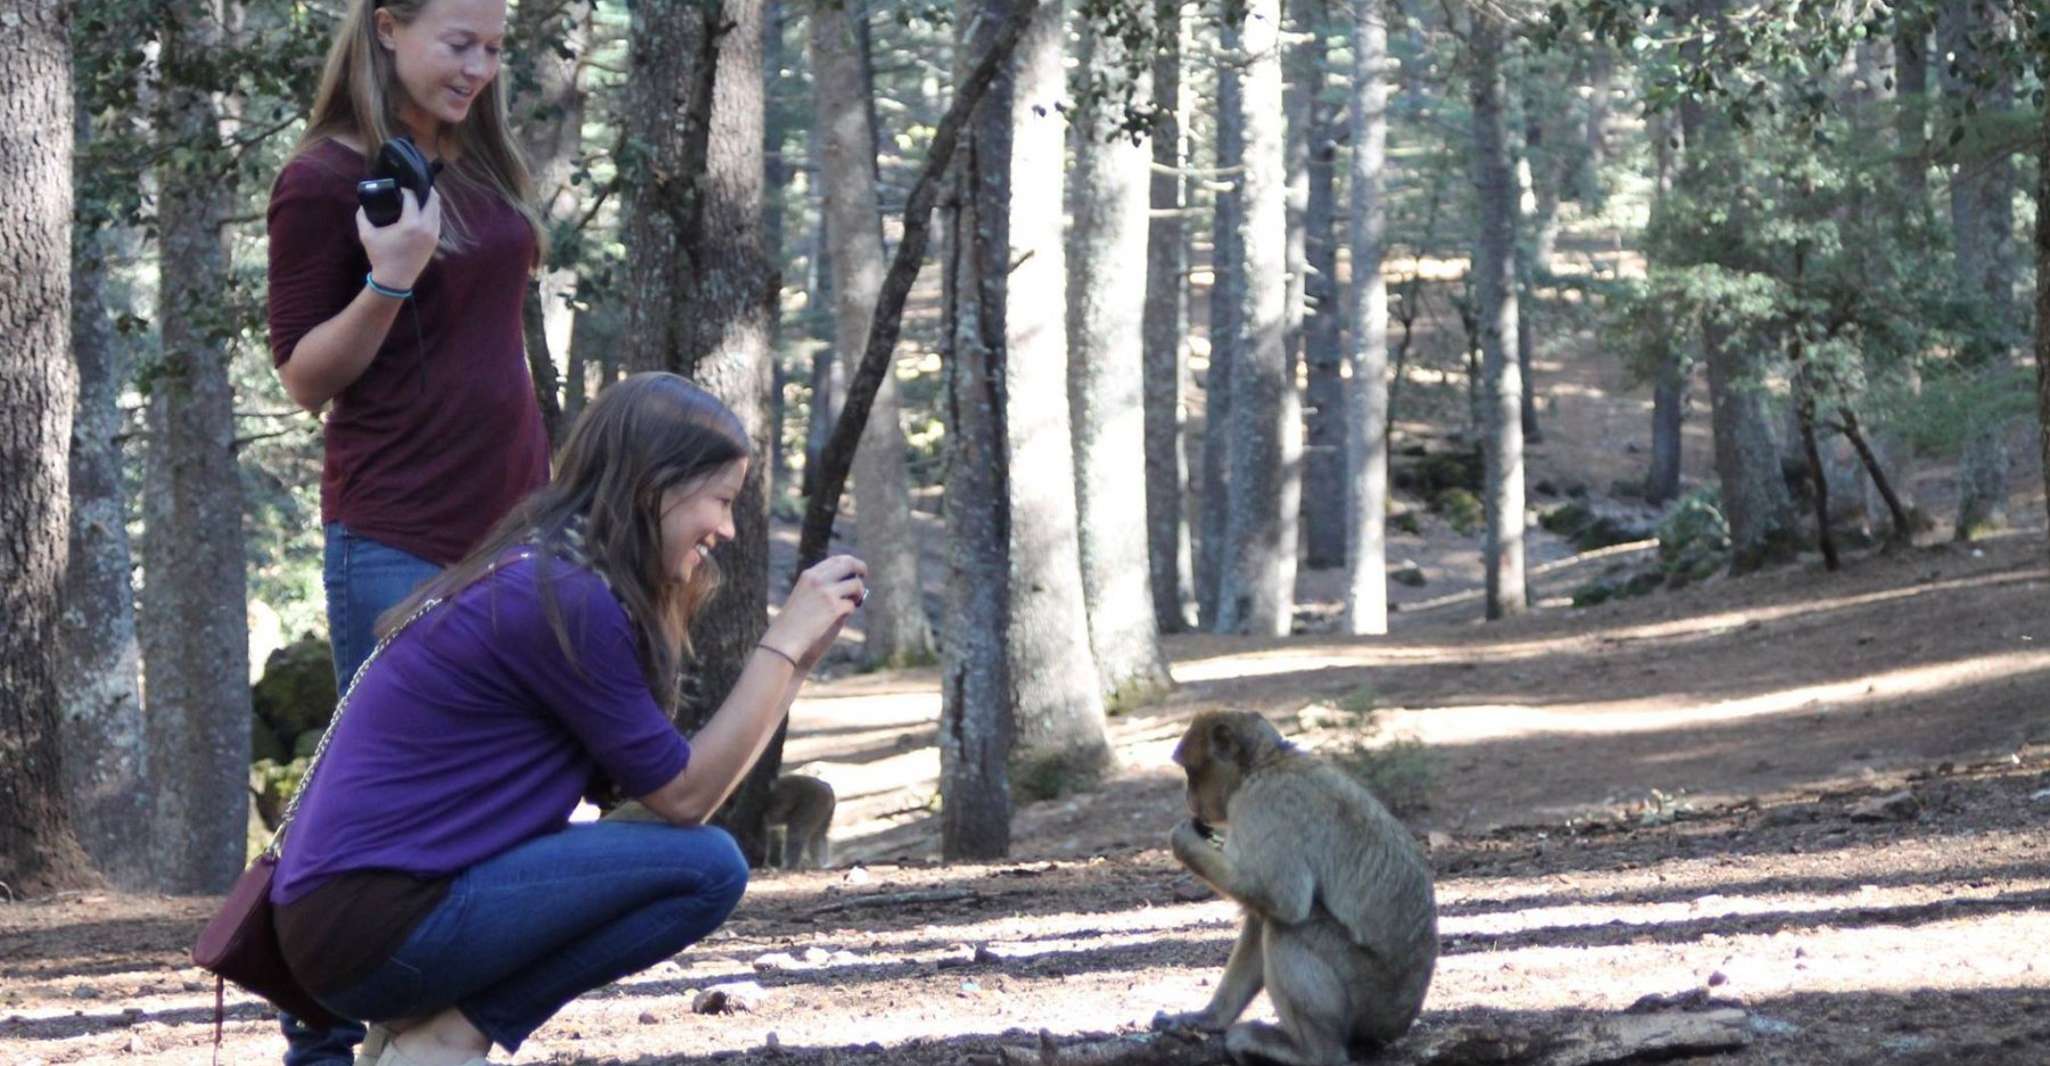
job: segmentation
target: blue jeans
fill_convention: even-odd
[[[344,689],[376,644],[375,623],[384,612],[404,600],[413,590],[440,572],[438,565],[346,530],[339,522],[325,525],[324,582],[334,667],[339,691]],[[282,1011],[279,1018],[288,1046],[284,1059],[285,1066],[351,1066],[355,1046],[363,1040],[365,1029],[360,1023],[345,1021],[327,1030],[314,1029]]]
[[[338,1014],[376,1021],[430,1015],[453,1005],[495,1044],[514,1052],[531,1033],[581,993],[647,968],[707,936],[727,918],[745,890],[749,870],[732,836],[715,827],[680,828],[654,822],[601,822],[577,825],[530,840],[456,875],[444,900],[417,925],[390,959],[356,985],[322,1001]]]

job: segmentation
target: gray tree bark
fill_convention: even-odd
[[[1967,373],[1993,377],[2007,372],[2020,331],[2015,305],[2014,204],[2017,181],[2011,159],[2004,152],[1992,158],[1968,161],[1955,169],[1950,182],[1950,203],[1957,271],[1961,285],[1983,298],[1983,320],[1995,338],[1989,343],[1968,346],[1962,354]],[[1942,66],[1945,95],[1975,104],[1981,114],[2003,114],[2014,106],[2013,80],[1998,60],[1985,57],[1981,43],[2011,36],[2012,16],[2004,0],[1952,0],[1943,8],[1938,31],[1944,52],[1956,58]],[[2005,442],[2008,426],[2006,419],[1978,416],[1969,429],[1958,473],[1957,540],[1968,540],[2007,527],[2007,484],[2010,462]],[[1992,83],[1983,89],[1972,82],[1985,73]]]
[[[1303,489],[1306,563],[1315,569],[1343,566],[1346,556],[1346,418],[1342,369],[1341,312],[1336,281],[1337,217],[1335,197],[1336,121],[1332,109],[1320,98],[1327,67],[1326,30],[1327,8],[1322,3],[1310,9],[1298,30],[1304,35],[1292,51],[1295,86],[1291,91],[1301,100],[1289,113],[1303,128],[1304,239],[1303,280],[1304,316],[1302,352],[1306,367],[1305,434]]]
[[[139,630],[146,674],[159,882],[169,892],[216,892],[230,885],[245,866],[251,712],[240,471],[235,450],[228,324],[221,320],[218,294],[231,283],[222,229],[234,189],[207,165],[204,150],[193,161],[169,155],[158,171],[160,252],[165,267],[157,301],[163,357],[152,387],[148,412],[151,437],[145,493],[145,583]],[[162,86],[157,129],[173,144],[206,146],[216,143],[220,126],[209,89],[167,78]],[[219,14],[188,8],[172,13],[163,38],[162,69],[174,72],[218,44]]]
[[[1109,706],[1128,707],[1172,686],[1156,623],[1148,570],[1148,529],[1130,521],[1131,502],[1146,495],[1144,403],[1146,274],[1130,267],[1147,256],[1152,153],[1146,142],[1118,132],[1111,100],[1083,103],[1076,113],[1074,221],[1067,280],[1070,350],[1070,385],[1081,571],[1089,639]],[[1119,38],[1101,33],[1095,19],[1083,18],[1079,33],[1078,71],[1085,77],[1114,77],[1128,59]],[[1135,15],[1151,13],[1152,0],[1132,0]],[[1134,94],[1142,100],[1152,87],[1144,78]]]
[[[1234,368],[1226,558],[1218,619],[1219,630],[1286,637],[1292,625],[1300,506],[1301,410],[1286,346],[1287,230],[1279,0],[1251,0],[1240,30],[1244,71],[1239,99],[1243,137],[1242,211],[1237,219],[1244,267],[1239,295],[1246,346]]]
[[[1220,631],[1221,597],[1232,560],[1228,535],[1230,456],[1234,370],[1245,346],[1241,301],[1244,269],[1239,220],[1242,210],[1243,175],[1238,171],[1244,154],[1240,75],[1233,57],[1239,53],[1239,28],[1227,19],[1221,27],[1215,72],[1215,180],[1211,242],[1211,284],[1208,295],[1208,366],[1205,374],[1201,472],[1195,569],[1200,626],[1209,631]]]
[[[523,4],[513,6],[510,32],[525,45],[511,51],[506,73],[511,79],[515,127],[531,167],[543,218],[553,223],[574,219],[581,207],[571,179],[581,147],[585,99],[582,78],[592,25],[593,5],[587,0],[570,0],[562,5]],[[568,373],[575,312],[569,302],[577,290],[575,270],[545,268],[529,280],[528,319],[539,319],[540,331],[529,329],[525,340],[544,414],[550,416],[551,440],[557,440],[582,405],[581,374]]]
[[[71,428],[69,464],[70,531],[58,644],[65,791],[79,839],[97,867],[118,887],[140,890],[152,885],[151,849],[134,844],[149,837],[148,733],[139,687],[141,659],[136,630],[122,452],[116,439],[123,427],[117,399],[127,380],[127,355],[104,305],[108,264],[116,243],[99,226],[72,226],[71,340],[78,381],[77,408]],[[88,110],[76,108],[76,142],[81,149],[93,137]]]
[[[690,258],[700,238],[702,207],[698,184],[704,175],[715,71],[713,21],[719,14],[714,6],[698,4],[657,6],[642,4],[631,7],[629,63],[620,180],[623,190],[621,240],[626,254],[621,295],[624,323],[616,357],[628,372],[674,369],[687,351],[696,263]]]
[[[857,23],[866,16],[860,5],[820,5],[809,16],[817,124],[822,134],[821,181],[833,272],[834,351],[851,354],[863,351],[886,270],[876,193],[875,144],[868,103],[872,90],[861,55]],[[858,544],[870,571],[871,595],[864,605],[865,659],[872,664],[902,665],[930,661],[935,646],[923,603],[896,378],[894,372],[882,376],[853,462]]]
[[[1473,9],[1469,41],[1475,180],[1479,197],[1480,231],[1474,255],[1484,367],[1484,419],[1486,616],[1491,619],[1522,613],[1527,607],[1524,564],[1524,485],[1521,377],[1514,350],[1518,310],[1514,255],[1516,195],[1505,139],[1501,61],[1506,42],[1503,24],[1488,12]]]
[[[1011,270],[1007,292],[1033,314],[1006,317],[1005,387],[1011,511],[1010,651],[1012,684],[1016,690],[1017,764],[1031,767],[1048,792],[1064,791],[1069,783],[1091,781],[1111,767],[1114,758],[1106,736],[1101,676],[1091,653],[1083,592],[1075,496],[1076,474],[1069,409],[1064,250],[1061,227],[1049,221],[1063,217],[1066,124],[1059,106],[1064,97],[1062,5],[1043,2],[1017,49],[1013,82],[1009,236]]]
[[[766,0],[722,0],[719,16],[726,27],[716,38],[716,67],[706,141],[701,239],[691,251],[697,281],[682,333],[684,343],[675,368],[719,398],[747,425],[754,457],[734,511],[736,535],[717,556],[724,585],[692,626],[697,660],[677,718],[689,733],[707,721],[733,685],[768,623],[768,443],[772,353],[768,341],[775,275],[762,246],[764,87],[762,72],[762,30]],[[719,819],[734,832],[750,862],[760,864],[767,851],[762,815],[780,765],[784,728],[780,728]]]
[[[957,151],[944,283],[948,445],[951,475],[944,503],[950,570],[946,594],[946,639],[942,645],[942,718],[938,734],[941,758],[942,852],[949,859],[996,858],[1009,852],[1011,802],[1008,762],[1014,734],[1014,695],[1009,674],[1010,514],[1008,479],[1006,290],[1009,273],[1014,77],[1006,63],[980,103]],[[963,0],[957,26],[966,28],[957,45],[957,73],[988,50],[1000,24],[1021,0]]]
[[[1679,496],[1682,462],[1682,426],[1686,405],[1687,361],[1678,347],[1668,343],[1654,372],[1651,459],[1645,483],[1645,500],[1656,507]],[[1652,212],[1660,211],[1671,188],[1678,154],[1672,143],[1680,131],[1671,121],[1655,117],[1646,127],[1653,144],[1654,178],[1652,189]]]
[[[1386,246],[1386,205],[1384,182],[1388,106],[1391,94],[1386,16],[1379,0],[1352,0],[1353,77],[1350,117],[1353,146],[1350,195],[1350,233],[1351,271],[1346,308],[1351,322],[1345,449],[1347,541],[1346,632],[1357,636],[1387,632],[1386,517],[1389,494],[1388,461],[1389,390],[1388,367],[1388,295],[1383,268]]]
[[[1156,625],[1160,632],[1181,632],[1192,626],[1195,599],[1191,540],[1186,505],[1188,474],[1185,447],[1184,343],[1187,302],[1183,275],[1187,258],[1180,175],[1186,157],[1180,118],[1182,17],[1178,0],[1155,0],[1156,53],[1152,69],[1153,98],[1158,110],[1152,134],[1145,308],[1143,317],[1144,437],[1149,581]]]
[[[2050,213],[2039,206],[2034,235],[2036,274],[2034,349],[2037,377],[2037,400],[2039,457],[2046,490],[2050,490]],[[2050,204],[2050,107],[2043,111],[2037,146],[2037,205]],[[2046,508],[2050,508],[2050,494],[2046,494]]]
[[[73,102],[66,6],[51,0],[0,0],[0,19],[8,28],[8,45],[0,51],[0,171],[9,194],[0,200],[0,304],[0,383],[0,483],[0,562],[8,576],[0,585],[0,810],[0,878],[23,896],[94,884],[93,872],[72,828],[62,761],[59,637],[70,524],[66,451],[76,396],[72,364],[61,356],[70,346]]]

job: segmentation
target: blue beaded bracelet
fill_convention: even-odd
[[[368,288],[378,295],[393,299],[403,300],[413,297],[413,290],[409,288],[402,290],[390,288],[382,285],[376,281],[372,273],[366,273],[364,281]]]

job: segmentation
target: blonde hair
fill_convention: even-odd
[[[398,84],[394,57],[378,40],[374,15],[381,7],[401,25],[413,23],[434,0],[351,0],[329,50],[306,130],[291,154],[294,159],[325,139],[341,136],[354,139],[369,154],[404,129],[397,114],[405,90]],[[461,123],[449,130],[457,146],[457,157],[436,182],[445,185],[451,180],[481,185],[518,211],[529,226],[536,243],[535,266],[546,259],[548,232],[535,203],[534,181],[525,155],[512,135],[505,76],[495,76]],[[442,248],[457,251],[469,245],[470,234],[453,201],[444,197]]]

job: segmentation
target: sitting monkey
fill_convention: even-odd
[[[828,832],[837,801],[831,785],[821,779],[795,774],[777,777],[763,813],[767,842],[765,865],[774,868],[822,869],[831,862]],[[663,819],[636,800],[628,800],[604,815],[607,820],[659,822]]]
[[[1186,772],[1190,817],[1171,832],[1171,852],[1189,871],[1243,907],[1245,923],[1209,1006],[1197,1013],[1156,1016],[1154,1027],[1187,1026],[1226,1031],[1226,1046],[1237,1062],[1271,1061],[1302,1066],[1336,1066],[1404,1034],[1420,1011],[1439,951],[1431,870],[1407,830],[1365,788],[1343,770],[1296,747],[1256,713],[1212,711],[1197,715],[1172,756]],[[1264,985],[1282,1024],[1233,1023]],[[1226,828],[1221,846],[1211,839],[1211,825]]]

